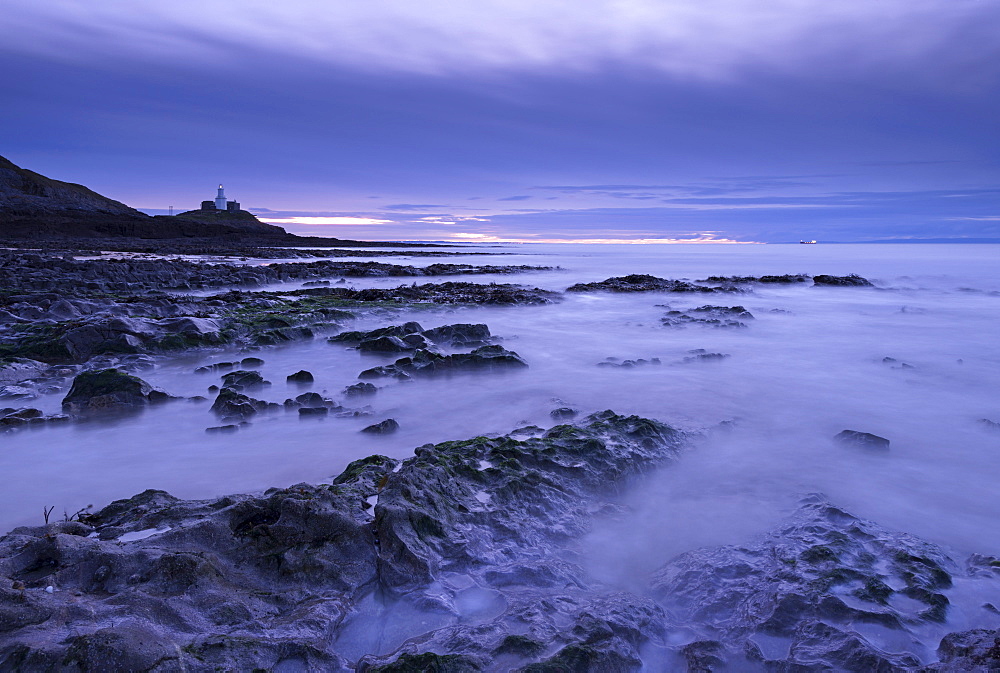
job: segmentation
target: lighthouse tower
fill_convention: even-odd
[[[227,200],[224,193],[224,189],[222,184],[219,184],[217,196],[215,199],[215,205],[216,209],[225,211],[227,208]]]

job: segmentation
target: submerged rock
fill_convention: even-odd
[[[852,430],[844,430],[836,435],[834,439],[843,444],[873,450],[888,451],[891,443],[888,439],[869,433]]]
[[[69,392],[62,402],[63,409],[69,413],[75,414],[132,409],[167,400],[169,396],[164,392],[154,388],[144,380],[120,370],[111,368],[97,371],[84,372],[76,376]]]

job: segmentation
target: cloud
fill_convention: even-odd
[[[159,61],[176,60],[182,53],[189,62],[226,67],[238,53],[250,50],[352,69],[416,73],[437,76],[462,72],[559,70],[585,73],[620,63],[688,79],[724,80],[739,76],[750,65],[784,72],[805,60],[823,60],[837,69],[901,68],[920,61],[987,83],[997,67],[979,59],[999,16],[996,3],[971,0],[772,0],[763,3],[756,0],[591,0],[584,11],[572,0],[481,0],[473,4],[441,0],[378,0],[332,3],[321,0],[243,0],[235,6],[230,0],[176,0],[138,3],[131,0],[104,0],[82,3],[77,0],[5,0],[0,15],[5,27],[4,48],[58,58],[96,57],[108,60],[125,53]]]
[[[396,211],[419,211],[431,209],[436,209],[447,208],[447,206],[442,204],[413,204],[401,203],[381,206],[382,209]]]
[[[501,201],[522,201],[527,200],[533,198],[532,196],[528,195],[517,195],[515,196],[504,197],[496,200]]]
[[[393,220],[383,220],[371,218],[346,216],[295,216],[293,217],[260,217],[259,219],[270,224],[283,225],[366,225],[391,224]]]

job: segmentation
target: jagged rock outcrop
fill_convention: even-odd
[[[949,634],[946,622],[953,601],[997,591],[1000,560],[976,555],[963,568],[937,546],[855,517],[818,496],[805,498],[792,518],[750,544],[693,550],[670,560],[655,574],[647,593],[612,590],[590,577],[574,553],[595,516],[622,511],[616,497],[642,474],[677,459],[687,437],[656,421],[604,411],[575,424],[522,433],[421,446],[406,462],[376,455],[355,461],[329,485],[300,485],[205,501],[184,501],[153,489],[72,521],[16,529],[0,539],[0,670],[92,670],[193,671],[277,669],[371,672],[454,671],[498,672],[688,670],[987,672],[997,665],[1000,631],[979,628]],[[958,608],[968,620],[992,607],[966,604]]]
[[[639,649],[660,631],[664,614],[649,598],[588,589],[581,568],[561,557],[560,549],[586,531],[590,516],[636,476],[677,456],[683,435],[657,422],[602,411],[578,426],[560,425],[537,439],[485,438],[422,447],[404,464],[381,455],[355,461],[330,485],[305,485],[207,501],[181,501],[161,491],[147,491],[77,521],[15,530],[0,540],[0,670],[100,669],[114,664],[132,670],[244,670],[295,667],[307,670],[440,670],[441,661],[462,664],[458,670],[501,670],[544,660],[550,668],[570,664],[590,670],[632,670],[640,660]]]

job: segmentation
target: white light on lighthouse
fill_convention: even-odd
[[[218,190],[217,196],[215,202],[216,209],[221,210],[227,210],[227,200],[224,193],[224,189],[222,184],[220,184]]]

